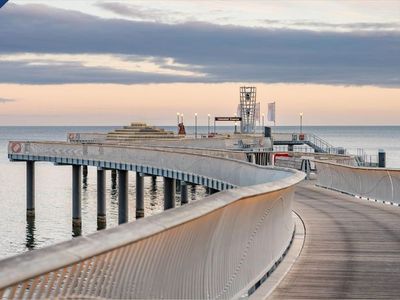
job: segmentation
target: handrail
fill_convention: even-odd
[[[259,166],[241,161],[205,155],[127,147],[104,146],[100,155],[98,145],[79,145],[56,143],[32,143],[22,154],[9,153],[12,159],[28,157],[51,159],[64,156],[79,157],[87,162],[108,158],[110,149],[115,159],[121,159],[120,164],[137,164],[140,159],[152,159],[153,168],[176,167],[175,172],[189,172],[203,176],[204,167],[213,168],[213,180],[225,180],[243,187],[221,192],[190,204],[114,228],[0,261],[0,293],[9,298],[97,297],[118,298],[237,298],[262,277],[281,257],[289,243],[293,232],[293,221],[291,215],[291,203],[295,185],[303,179],[304,174],[292,170]],[[86,152],[77,151],[85,146]]]
[[[353,195],[366,198],[400,204],[400,169],[380,168],[357,167],[325,161],[315,160],[316,167],[318,172],[318,185],[327,188],[339,191]]]

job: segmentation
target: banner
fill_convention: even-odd
[[[275,122],[276,120],[275,113],[275,109],[276,107],[275,102],[271,102],[273,103],[268,103],[268,121]]]
[[[5,5],[8,0],[0,0],[0,8]]]

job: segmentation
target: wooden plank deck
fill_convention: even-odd
[[[382,204],[363,200],[309,185],[303,184],[297,188],[294,210],[301,216],[305,224],[306,232],[305,244],[300,256],[286,276],[272,294],[269,299],[400,299],[400,207]]]

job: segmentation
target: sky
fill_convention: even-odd
[[[305,125],[400,125],[400,1],[186,1],[48,0],[10,0],[0,11],[0,125],[121,125],[134,121],[143,121],[156,125],[174,125],[177,112],[184,113],[186,124],[190,126],[196,112],[199,116],[199,124],[206,125],[207,115],[230,116],[234,114],[239,100],[239,87],[245,85],[256,86],[262,112],[267,114],[267,102],[277,102],[277,125],[294,125],[298,123],[299,113],[303,112]]]

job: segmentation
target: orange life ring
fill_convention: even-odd
[[[22,147],[21,143],[17,142],[13,142],[11,145],[11,149],[13,153],[20,153],[22,149]]]

